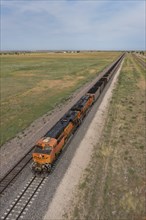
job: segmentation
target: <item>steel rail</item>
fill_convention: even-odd
[[[21,172],[27,165],[31,160],[32,158],[32,154],[34,147],[28,152],[28,153],[24,155],[22,159],[9,171],[0,181],[0,194],[2,194],[5,190],[12,182]]]
[[[47,178],[45,177],[42,178],[34,176],[26,185],[24,188],[24,190],[18,195],[16,199],[14,199],[7,210],[1,218],[3,220],[11,219],[15,219],[16,220],[20,218],[32,200],[36,193],[38,194],[39,189]]]
[[[134,57],[138,62],[141,66],[141,67],[145,69],[146,67],[146,62],[142,59],[136,55],[135,54],[133,55]]]
[[[34,149],[34,145],[23,157],[7,174],[0,180],[0,194],[2,194],[10,185],[13,181],[22,171],[28,164],[32,159],[32,153]],[[125,55],[120,56],[113,64],[114,65],[110,65],[110,67],[105,73],[105,74],[109,71],[111,71],[111,74],[114,75],[119,66],[123,59],[123,57]],[[71,138],[72,140],[72,136],[67,142],[66,145],[70,140]],[[113,78],[112,76],[111,79]]]

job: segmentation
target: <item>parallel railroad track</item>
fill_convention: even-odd
[[[146,67],[146,62],[142,59],[136,55],[133,55],[134,57],[142,67],[143,68],[145,69]]]
[[[1,216],[0,220],[14,220],[23,219],[24,217],[24,216],[35,199],[43,187],[49,176],[45,174],[39,175],[32,176],[21,191],[18,194],[14,199],[9,206],[4,212]],[[71,141],[73,137],[73,134],[68,140],[65,145],[63,149],[63,151],[54,163],[51,170],[50,174],[52,173],[64,154],[67,149],[67,147]],[[74,133],[74,135],[77,131],[77,130]]]
[[[0,185],[0,195],[8,188],[15,179],[22,171],[28,164],[28,163],[32,161],[32,153],[34,149],[34,146],[13,168],[14,169],[11,169],[7,175],[2,179],[1,178]],[[67,148],[67,147],[71,141],[73,137],[73,136],[77,131],[76,129],[74,132],[67,141],[64,147],[63,148],[63,152],[62,150],[61,155],[57,155],[59,156],[55,162],[54,163],[50,172],[51,173],[52,173],[60,159],[61,159]],[[46,178],[46,175],[42,174],[44,178],[45,176]],[[41,178],[41,175],[40,176]]]
[[[34,176],[29,180],[23,189],[18,195],[15,200],[11,203],[9,207],[1,217],[1,220],[8,220],[13,219],[17,220],[23,218],[23,217],[28,209],[28,208],[31,204],[34,199],[35,201],[35,198],[43,186],[45,182],[47,179],[47,177],[38,177]]]
[[[21,172],[27,165],[32,159],[32,153],[34,148],[32,148],[16,165],[6,174],[7,175],[3,177],[0,181],[0,194],[2,194],[6,189]]]
[[[31,148],[29,152],[26,154],[25,155],[10,171],[0,180],[0,194],[4,193],[4,192],[13,182],[16,178],[31,161],[32,159],[32,153],[34,149],[34,148],[35,147]],[[119,66],[122,60],[120,59],[116,65],[111,71],[112,75],[113,73],[113,76]],[[72,136],[67,142],[66,144],[68,144],[72,138]],[[108,69],[107,72],[109,71]],[[56,164],[57,160],[55,163]]]

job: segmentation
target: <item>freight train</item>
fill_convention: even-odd
[[[56,160],[63,149],[66,143],[70,137],[77,129],[82,122],[87,113],[98,98],[102,92],[108,82],[113,75],[124,55],[122,55],[110,68],[103,76],[102,78],[98,80],[88,92],[65,114],[47,133],[36,143],[34,151],[32,156],[33,158],[32,169],[33,171],[38,173],[45,172],[50,172],[53,164]]]

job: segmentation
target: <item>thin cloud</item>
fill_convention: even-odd
[[[145,34],[145,1],[140,1],[2,1],[2,39],[1,43],[2,49],[114,49],[127,49],[132,47],[135,49],[145,49],[145,44],[144,40]]]

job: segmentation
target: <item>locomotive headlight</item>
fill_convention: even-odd
[[[39,158],[42,159],[42,155],[40,154],[39,153]]]

